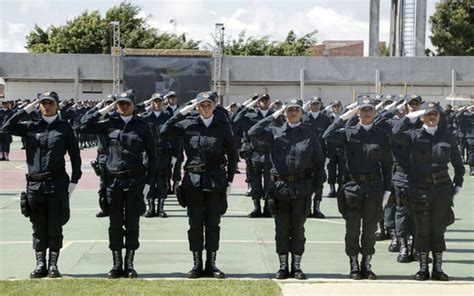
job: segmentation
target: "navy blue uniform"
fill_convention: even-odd
[[[106,167],[108,172],[107,189],[107,198],[110,209],[109,248],[113,251],[121,251],[124,247],[128,250],[136,250],[139,246],[139,218],[145,211],[145,206],[143,198],[143,189],[145,184],[153,184],[157,166],[154,140],[147,123],[135,114],[127,124],[118,116],[113,116],[101,121],[101,114],[97,111],[82,121],[80,129],[82,133],[93,134],[100,134],[106,136],[107,142],[107,158]],[[146,153],[148,160],[148,167],[146,170],[143,164],[143,153]]]
[[[63,245],[63,239],[62,226],[66,224],[70,217],[68,187],[70,182],[77,183],[81,176],[81,160],[78,144],[70,125],[58,117],[49,124],[41,118],[27,121],[22,121],[28,118],[28,114],[23,110],[18,110],[5,124],[3,128],[13,135],[26,137],[26,153],[28,173],[27,178],[27,196],[31,211],[30,220],[33,225],[33,249],[38,250],[59,250]],[[71,161],[72,170],[71,179],[66,172],[64,157],[67,152]]]

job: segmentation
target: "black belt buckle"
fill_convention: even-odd
[[[358,181],[365,181],[369,179],[365,177],[367,176],[365,175],[360,175],[356,177],[360,180]]]
[[[290,175],[292,176],[288,176],[287,179],[290,183],[291,182],[295,181],[295,179],[296,179],[294,175]]]

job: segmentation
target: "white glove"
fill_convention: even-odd
[[[459,186],[455,186],[454,189],[454,196],[452,197],[454,197],[461,191],[461,187]]]
[[[149,106],[145,108],[145,110],[146,112],[150,112],[151,111],[153,107],[151,106]]]
[[[391,192],[389,191],[385,191],[383,196],[382,207],[383,208],[385,208],[386,204],[387,205],[389,198],[391,194]]]
[[[75,189],[77,185],[77,183],[69,183],[68,192],[69,196],[71,196],[71,195]]]
[[[39,104],[39,100],[38,99],[34,101],[23,108],[24,111],[29,114],[33,112]]]
[[[420,111],[416,111],[408,113],[406,116],[407,117],[410,119],[413,119],[418,117],[424,114],[425,110],[418,110]]]
[[[107,106],[100,109],[99,108],[99,113],[102,115],[104,115],[111,111],[115,110],[115,108],[117,103],[116,101]]]
[[[229,196],[231,191],[232,183],[230,182],[228,182],[228,186],[226,191],[226,195]]]
[[[278,118],[286,109],[287,106],[285,105],[283,105],[279,110],[275,111],[272,115],[274,119]]]
[[[328,111],[332,108],[333,104],[331,104],[323,109],[326,111]]]
[[[303,110],[308,110],[309,106],[311,103],[311,101],[306,102],[303,106]]]
[[[404,111],[405,107],[407,103],[406,99],[402,104],[398,105],[397,108],[400,112]]]
[[[382,107],[384,102],[383,101],[381,102],[375,106],[375,110],[380,110]]]
[[[150,190],[150,185],[146,184],[145,185],[143,190],[143,194],[145,198],[146,197]]]
[[[105,102],[105,99],[101,101],[96,105],[97,110],[98,109],[100,109],[104,106]]]
[[[346,109],[350,109],[353,108],[357,106],[357,102],[355,102],[345,107],[348,108]]]
[[[349,110],[345,112],[345,113],[340,116],[341,119],[345,121],[351,119],[357,112],[358,108],[354,108],[354,109]]]
[[[385,110],[389,110],[395,107],[397,103],[395,100],[394,102],[384,107]],[[401,105],[403,105],[402,103]]]
[[[145,106],[147,106],[151,104],[154,99],[149,99],[144,101]]]
[[[257,98],[256,100],[252,100],[248,103],[245,105],[245,107],[250,108],[254,106],[258,103],[259,100]]]
[[[193,103],[189,105],[184,107],[181,109],[179,111],[181,115],[186,115],[192,111],[193,110],[194,110],[197,105],[197,100],[193,101],[195,102],[191,101]]]
[[[247,100],[242,103],[243,106],[245,106],[252,101],[252,98],[251,98]]]

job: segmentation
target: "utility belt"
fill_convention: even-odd
[[[136,176],[145,175],[145,171],[144,167],[140,166],[134,168],[126,170],[118,171],[113,172],[111,171],[108,172],[108,175],[114,178],[123,179],[123,178],[132,177]]]
[[[377,180],[381,180],[381,176],[380,172],[371,172],[373,173],[363,174],[349,174],[345,175],[345,181],[365,182],[375,181]]]
[[[66,174],[65,168],[61,168],[47,172],[32,174],[26,174],[26,180],[29,181],[39,182],[44,181],[51,180],[58,177],[63,176]]]
[[[189,173],[204,173],[208,171],[215,170],[225,170],[227,162],[218,162],[218,161],[214,163],[204,164],[189,165],[184,167],[184,170]]]
[[[306,171],[304,171],[299,173],[288,175],[273,175],[272,173],[271,177],[273,181],[295,182],[297,181],[309,179],[311,178],[311,173]]]
[[[449,174],[447,170],[444,170],[427,176],[414,178],[416,182],[426,183],[433,184],[440,184],[447,183],[451,181]]]

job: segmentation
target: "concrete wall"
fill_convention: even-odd
[[[405,81],[408,86],[408,93],[416,93],[434,100],[441,100],[451,93],[452,70],[455,70],[455,91],[474,94],[474,57],[468,57],[347,57],[247,57],[225,56],[223,64],[224,103],[235,101],[241,102],[253,94],[267,92],[275,98],[282,99],[299,96],[303,85],[302,97],[320,96],[327,101],[337,98],[347,102],[351,101],[353,91],[360,93],[375,93],[376,72],[379,71],[378,80],[382,86],[382,94],[403,94]],[[0,76],[6,80],[6,98],[36,97],[36,93],[46,90],[57,90],[62,98],[75,97],[76,91],[79,99],[101,98],[111,92],[112,58],[108,55],[54,54],[0,53]],[[91,81],[102,84],[102,94],[84,94],[83,87]],[[302,68],[305,75],[301,75]]]

